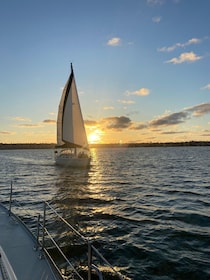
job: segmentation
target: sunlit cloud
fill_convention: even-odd
[[[148,125],[144,123],[135,123],[137,124],[133,124],[130,128],[133,130],[141,130],[149,127],[148,126]]]
[[[204,130],[202,136],[208,136],[209,138],[210,134],[210,130]],[[210,123],[209,122],[209,124],[210,124]]]
[[[157,17],[153,17],[152,20],[154,23],[159,23],[161,20],[162,19],[161,16],[155,16]]]
[[[186,109],[185,110],[189,112],[192,112],[192,115],[198,117],[202,116],[206,114],[209,114],[210,112],[210,102],[201,104],[191,107],[190,107]]]
[[[106,135],[110,135],[110,133],[121,133],[125,135],[131,135],[140,132],[142,136],[145,135],[144,139],[150,142],[154,134],[155,136],[156,141],[158,139],[158,135],[175,137],[173,140],[175,141],[177,140],[176,136],[181,135],[189,134],[191,138],[195,135],[198,136],[198,132],[200,131],[200,136],[208,136],[210,130],[202,131],[202,126],[195,129],[188,130],[182,130],[182,125],[186,123],[195,117],[198,118],[210,113],[210,102],[207,103],[199,104],[191,107],[185,108],[178,112],[167,112],[149,121],[143,122],[137,122],[131,119],[128,115],[124,116],[113,116],[100,119],[96,120],[86,120],[85,124],[88,134],[88,138],[90,143],[98,143],[102,141],[106,138]],[[137,141],[135,137],[135,142]],[[210,125],[210,122],[207,123]]]
[[[85,122],[84,120],[85,126],[89,127],[93,126],[97,126],[98,124],[98,122],[93,120],[85,120]]]
[[[123,116],[119,116],[121,117],[110,117],[102,119],[100,123],[107,129],[118,130],[118,131],[123,129],[128,128],[132,125],[132,123],[130,118]]]
[[[206,133],[201,134],[201,136],[208,137],[210,136],[210,132]]]
[[[103,110],[114,110],[114,107],[110,106],[107,106],[103,107]]]
[[[150,94],[150,90],[147,88],[142,88],[136,91],[131,92],[127,91],[126,93],[128,96],[133,95],[142,96],[146,96]]]
[[[198,56],[193,52],[185,52],[187,53],[183,53],[178,57],[179,58],[175,57],[167,61],[166,62],[166,63],[179,64],[187,62],[194,62],[203,58],[202,56]]]
[[[7,131],[0,131],[0,134],[5,135],[11,135],[15,133],[8,131]]]
[[[163,131],[159,133],[162,133],[160,134],[168,135],[181,134],[187,133],[187,131]]]
[[[187,41],[183,43],[176,43],[173,45],[172,46],[159,48],[158,51],[163,52],[169,52],[173,51],[178,48],[184,48],[193,44],[198,44],[202,42],[202,39],[196,38],[192,38]]]
[[[118,100],[119,103],[126,104],[133,104],[136,102],[132,100]]]
[[[186,112],[176,112],[178,113],[174,113],[157,117],[157,118],[149,122],[149,125],[152,126],[156,127],[157,126],[163,126],[176,125],[182,123],[187,119],[188,115],[188,113]]]
[[[51,119],[50,119],[43,120],[43,123],[48,124],[55,124],[56,122],[56,121]]]
[[[177,125],[183,123],[188,120],[192,117],[200,117],[206,114],[210,114],[210,103],[204,103],[202,104],[196,105],[192,107],[186,108],[179,112],[165,114],[156,118],[155,119],[150,121],[149,124],[152,127],[157,127],[166,126]]]
[[[19,124],[18,127],[25,128],[38,128],[43,126],[40,124]]]
[[[18,117],[13,117],[12,120],[19,121],[17,122],[24,121],[30,122],[32,120],[29,118],[24,117],[16,116]]]
[[[210,84],[208,84],[200,89],[204,90],[206,89],[209,90],[210,90]]]
[[[119,46],[121,43],[121,39],[118,37],[115,37],[111,38],[109,41],[108,39],[107,45],[110,46]]]

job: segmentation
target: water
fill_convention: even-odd
[[[84,234],[99,244],[99,249],[112,264],[119,267],[120,271],[132,279],[210,279],[210,147],[156,147],[152,148],[134,148],[92,149],[92,164],[89,170],[67,169],[56,166],[53,161],[53,150],[7,150],[0,151],[0,190],[4,195],[12,179],[17,198],[24,204],[33,204],[40,200],[46,200],[50,202],[72,223]]]

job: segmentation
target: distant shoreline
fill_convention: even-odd
[[[90,148],[117,148],[138,147],[170,147],[191,146],[210,146],[210,141],[190,141],[188,142],[176,142],[156,143],[137,143],[117,144],[89,144]],[[52,143],[50,144],[40,144],[36,143],[28,144],[24,143],[10,144],[6,144],[0,143],[0,150],[4,150],[25,149],[54,149],[56,145]]]

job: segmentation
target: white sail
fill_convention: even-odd
[[[82,147],[88,149],[88,143],[81,110],[75,81],[74,74],[72,66],[71,67],[71,73],[67,82],[64,88],[60,102],[57,120],[57,142],[58,146],[73,147]]]
[[[59,107],[57,121],[57,146],[58,150],[55,151],[55,158],[56,164],[65,166],[74,167],[86,167],[90,166],[91,157],[89,152],[88,143],[81,110],[78,96],[74,74],[73,69],[71,64],[71,73],[63,91],[60,102]]]

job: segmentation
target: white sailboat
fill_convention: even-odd
[[[56,164],[61,165],[73,167],[86,167],[90,165],[90,156],[88,143],[85,128],[78,96],[74,74],[72,64],[71,65],[71,72],[68,80],[64,88],[61,98],[58,111],[57,122],[57,148],[55,152],[55,158]]]

